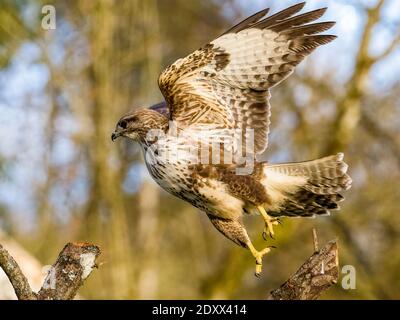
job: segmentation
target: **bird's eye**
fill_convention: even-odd
[[[127,127],[127,121],[123,120],[119,122],[119,125],[122,129],[126,129]]]

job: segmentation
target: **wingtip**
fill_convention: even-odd
[[[305,6],[306,5],[306,1],[304,1],[287,8],[287,9],[296,10],[298,12],[302,10]]]
[[[321,16],[323,16],[326,12],[328,9],[328,7],[323,7],[319,9],[316,10],[321,13]]]
[[[338,36],[336,35],[327,35],[327,39],[326,37],[327,41],[326,44],[331,42],[338,38]]]
[[[329,7],[321,7],[323,8],[316,9],[310,12],[313,12],[314,14],[318,14],[320,18],[321,17],[326,13],[326,12],[328,8]]]
[[[270,10],[270,8],[266,8],[260,11],[259,11],[243,20],[237,24],[233,26],[223,33],[221,36],[229,33],[233,33],[238,32],[254,24],[255,24],[268,14]]]
[[[318,38],[318,41],[319,45],[324,45],[328,44],[338,38],[338,36],[334,35],[327,34],[329,35],[327,35],[323,34],[321,35],[317,35],[313,37]]]
[[[302,7],[303,9],[306,4],[306,1],[302,1],[304,2],[301,2],[293,6],[294,7],[301,7],[301,9],[300,9],[301,11]]]
[[[271,8],[266,8],[256,13],[254,16],[257,15],[258,17],[257,21],[255,23],[258,21],[260,21],[262,19],[269,13],[270,9]]]
[[[323,30],[319,31],[322,32],[324,32],[329,30],[333,27],[335,26],[336,22],[334,21],[327,21],[325,22],[321,22],[317,24],[318,26],[318,24],[322,26],[323,26]]]
[[[262,10],[261,9],[260,14],[262,14],[262,16],[264,16],[269,13],[270,9],[271,8],[266,8]]]

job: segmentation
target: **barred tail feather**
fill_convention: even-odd
[[[308,217],[316,215],[330,214],[330,210],[339,209],[338,203],[345,198],[339,193],[350,188],[352,181],[350,177],[347,173],[348,166],[343,160],[343,153],[337,153],[339,154],[315,160],[296,163],[270,165],[266,165],[264,169],[265,178],[262,181],[271,199],[270,204],[266,204],[265,208],[268,214],[272,216],[297,216]]]

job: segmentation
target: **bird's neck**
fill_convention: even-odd
[[[141,130],[139,134],[138,141],[145,149],[164,137],[168,133],[169,123],[168,118],[156,112],[152,117],[153,119],[146,124],[148,125],[144,125],[143,130]]]

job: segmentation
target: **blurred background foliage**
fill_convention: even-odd
[[[340,263],[353,265],[357,272],[357,289],[345,291],[339,284],[324,294],[323,298],[354,299],[400,298],[400,213],[398,209],[400,168],[400,46],[399,0],[308,1],[306,9],[329,6],[325,19],[339,22],[331,32],[340,36],[335,42],[319,49],[298,67],[294,75],[272,91],[272,134],[267,156],[271,162],[296,161],[320,157],[340,151],[344,152],[354,183],[340,211],[331,216],[314,219],[284,219],[284,225],[277,230],[276,250],[265,259],[265,270],[261,280],[253,276],[254,261],[247,252],[229,242],[214,229],[204,214],[161,190],[149,178],[138,146],[125,141],[112,144],[110,136],[119,117],[130,109],[159,102],[162,98],[157,86],[157,77],[164,67],[210,41],[242,18],[267,6],[276,11],[299,1],[192,0],[67,1],[63,0],[0,0],[0,230],[21,244],[44,265],[52,263],[65,243],[78,240],[94,242],[102,247],[101,267],[86,283],[80,294],[86,298],[208,299],[212,298],[261,299],[287,279],[313,251],[311,228],[317,227],[321,243],[337,237],[340,245]],[[54,31],[41,29],[41,7],[51,3],[56,9],[57,27]],[[258,247],[263,245],[261,220],[256,217],[246,219]]]

